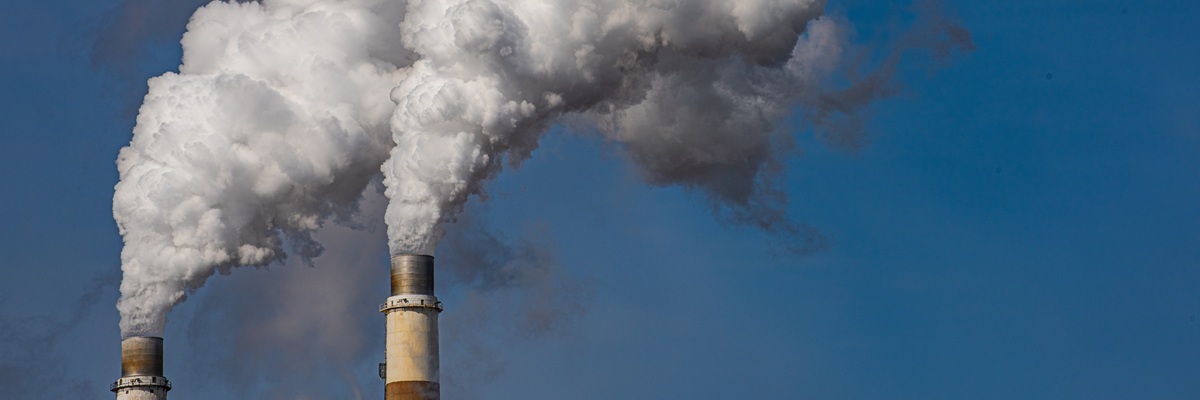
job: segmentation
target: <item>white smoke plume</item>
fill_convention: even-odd
[[[861,103],[822,101],[822,80],[838,67],[845,42],[842,23],[821,16],[824,0],[564,0],[552,2],[509,0],[264,0],[253,3],[213,2],[194,13],[182,42],[184,56],[178,72],[151,79],[130,146],[119,155],[114,214],[125,241],[120,302],[123,335],[162,333],[168,311],[217,272],[227,273],[235,266],[279,263],[289,254],[308,260],[323,251],[311,234],[329,222],[352,225],[363,188],[382,170],[388,204],[385,215],[390,252],[430,254],[471,195],[483,195],[483,185],[506,165],[517,167],[536,150],[540,135],[555,123],[583,121],[624,150],[649,184],[681,185],[708,197],[719,216],[787,238],[794,250],[810,251],[821,246],[819,235],[788,220],[777,176],[791,136],[780,125],[800,106],[833,108],[802,113],[824,119],[829,113],[849,113]]]
[[[183,38],[184,58],[178,72],[153,78],[137,119],[131,144],[121,151],[117,163],[121,177],[114,194],[114,215],[124,239],[120,309],[122,334],[162,334],[166,312],[217,271],[241,265],[264,265],[281,260],[289,253],[310,259],[322,251],[310,234],[331,217],[344,219],[355,212],[361,191],[377,172],[391,145],[386,124],[393,107],[386,95],[401,79],[407,53],[387,38],[400,35],[394,26],[400,8],[381,1],[277,1],[243,4],[214,2],[196,11]]]

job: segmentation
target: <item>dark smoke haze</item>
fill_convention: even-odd
[[[59,398],[89,399],[98,398],[97,390],[103,386],[95,382],[72,379],[66,368],[70,359],[59,353],[64,337],[75,332],[74,328],[92,312],[105,292],[115,288],[120,281],[114,270],[110,275],[94,278],[72,307],[66,318],[50,315],[23,317],[0,315],[0,385],[3,389],[5,398],[17,400]],[[0,299],[0,303],[12,301],[9,299]]]

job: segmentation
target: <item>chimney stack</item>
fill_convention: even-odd
[[[434,257],[427,255],[402,254],[391,257],[391,295],[379,310],[386,315],[386,363],[381,370],[385,383],[385,400],[440,400],[438,333],[438,316],[443,307],[434,294]]]
[[[171,385],[163,376],[163,341],[161,337],[136,336],[123,339],[121,343],[122,351],[122,373],[120,378],[110,386],[110,390],[116,393],[116,400],[165,400],[167,391],[171,389]]]

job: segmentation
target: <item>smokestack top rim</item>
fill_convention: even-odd
[[[400,254],[391,256],[391,292],[392,296],[404,294],[434,295],[435,258],[431,255],[419,254]]]
[[[161,346],[165,342],[162,336],[146,335],[133,335],[131,336],[122,337],[121,342],[123,344],[127,342],[129,343],[146,342],[144,341],[157,342]]]
[[[121,339],[121,377],[140,376],[163,376],[164,341],[162,337],[154,336],[133,336]]]
[[[393,254],[389,257],[394,260],[398,258],[427,258],[431,259],[435,258],[432,254],[409,253],[401,253],[399,254]]]

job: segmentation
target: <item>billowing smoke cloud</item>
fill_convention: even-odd
[[[122,314],[122,334],[162,333],[166,312],[215,272],[240,265],[264,265],[281,260],[289,253],[310,259],[322,251],[310,234],[331,217],[344,219],[355,212],[360,194],[390,150],[387,121],[393,106],[386,94],[400,80],[408,52],[386,39],[400,35],[393,26],[400,10],[387,0],[348,2],[211,3],[196,12],[183,39],[184,56],[180,71],[151,79],[130,146],[122,150],[117,161],[120,177],[114,198],[114,214],[126,243],[121,256],[124,275],[118,307]]]
[[[397,105],[391,124],[395,146],[383,169],[390,203],[387,214],[392,253],[431,253],[442,234],[444,223],[453,221],[470,195],[482,192],[482,183],[499,172],[505,162],[516,167],[536,149],[539,135],[559,116],[568,113],[591,115],[610,139],[623,143],[649,182],[660,185],[681,184],[700,189],[722,206],[734,209],[738,219],[771,230],[796,231],[783,221],[781,205],[761,186],[763,169],[769,167],[777,124],[788,115],[793,105],[836,61],[840,48],[837,24],[817,19],[824,1],[594,1],[524,2],[447,0],[414,2],[402,26],[404,42],[421,57],[392,96]]]
[[[351,225],[363,188],[381,169],[388,203],[385,216],[391,253],[431,253],[471,196],[483,194],[483,185],[506,165],[516,168],[536,150],[540,135],[554,123],[582,121],[622,148],[650,185],[682,185],[707,197],[718,215],[730,222],[757,227],[784,238],[792,249],[803,253],[821,247],[819,234],[788,219],[778,175],[792,134],[780,126],[800,105],[815,126],[829,125],[830,115],[849,115],[867,99],[881,98],[878,82],[833,93],[822,82],[839,67],[845,45],[843,24],[822,16],[823,0],[568,0],[549,2],[497,0],[264,0],[259,3],[211,3],[194,13],[184,38],[181,70],[152,79],[129,147],[121,151],[113,211],[125,240],[120,308],[123,334],[162,333],[166,312],[214,274],[242,265],[264,266],[293,255],[310,260],[323,250],[311,234],[330,221]]]

